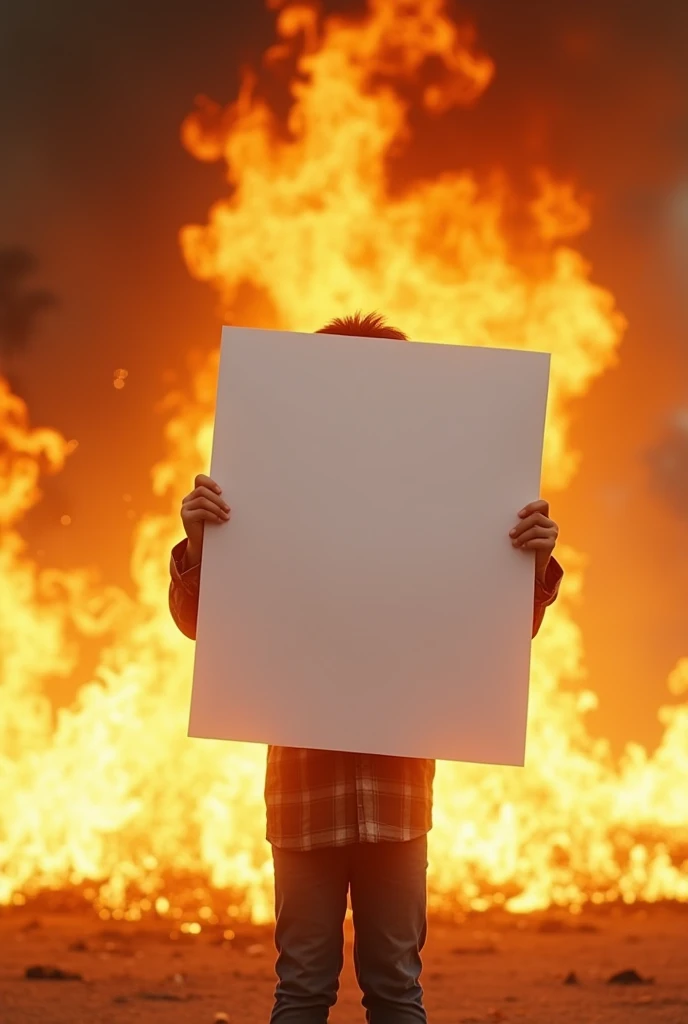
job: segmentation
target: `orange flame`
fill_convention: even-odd
[[[279,42],[265,56],[270,74],[290,80],[291,106],[285,126],[258,94],[255,78],[247,74],[238,101],[225,110],[205,100],[183,126],[184,143],[201,159],[225,159],[231,194],[211,210],[208,226],[184,228],[181,241],[191,272],[218,287],[226,314],[263,325],[311,331],[331,316],[358,308],[379,308],[415,337],[452,343],[547,349],[554,353],[545,460],[547,490],[565,488],[578,464],[568,438],[569,407],[614,360],[624,324],[609,293],[591,282],[589,268],[572,244],[590,218],[573,187],[537,170],[531,197],[521,200],[502,173],[482,182],[469,172],[452,172],[401,187],[391,185],[391,165],[411,136],[411,107],[436,117],[458,104],[473,103],[490,83],[493,65],[475,52],[472,32],[449,21],[441,0],[372,0],[366,19],[319,18],[309,4],[276,5]],[[20,401],[0,391],[7,495],[0,504],[3,620],[2,673],[2,771],[0,775],[0,902],[20,901],[42,889],[82,884],[102,917],[137,919],[150,911],[175,919],[193,916],[193,935],[221,914],[212,889],[224,892],[222,914],[263,920],[271,916],[270,862],[263,836],[263,749],[185,739],[193,646],[176,632],[167,610],[167,553],[179,534],[177,506],[194,473],[208,464],[216,371],[216,355],[195,367],[192,395],[166,398],[168,457],[153,470],[154,491],[170,498],[170,515],[145,517],[137,529],[132,560],[136,602],[79,574],[44,574],[28,561],[14,526],[36,499],[39,462],[60,468],[66,445],[56,432],[30,430]],[[578,910],[587,902],[688,899],[684,794],[688,785],[688,705],[661,709],[665,735],[653,757],[635,744],[614,764],[606,741],[592,739],[584,724],[595,695],[563,688],[585,680],[582,638],[573,613],[582,582],[576,553],[567,551],[567,588],[535,644],[527,767],[523,770],[440,764],[429,882],[433,906],[524,911],[556,905]],[[74,634],[108,631],[92,681],[54,718],[44,689],[51,676],[73,672],[77,658]],[[688,689],[688,662],[683,660],[669,679],[674,695]]]

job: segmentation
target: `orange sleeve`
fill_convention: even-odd
[[[169,605],[173,620],[182,633],[191,639],[195,640],[198,611],[200,580],[200,564],[183,572],[183,561],[187,543],[186,539],[173,547],[170,562],[170,572]]]
[[[551,558],[547,570],[544,584],[538,580],[535,581],[533,625],[532,636],[536,636],[542,624],[547,607],[554,603],[558,595],[561,581],[563,577],[563,569],[556,559]]]

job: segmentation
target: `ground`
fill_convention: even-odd
[[[474,1024],[496,1022],[507,1024],[688,1024],[688,907],[671,906],[644,910],[614,910],[576,918],[547,915],[527,918],[474,915],[459,923],[433,922],[426,954],[424,980],[430,1024]],[[35,906],[3,911],[0,915],[0,1023],[13,1024],[207,1024],[226,1019],[237,1024],[267,1024],[274,981],[270,930],[238,927],[233,941],[224,940],[220,929],[206,929],[198,936],[183,935],[164,921],[106,926],[91,912],[42,912]],[[332,1024],[362,1022],[363,1016],[348,954],[340,1002],[332,1014]],[[30,967],[54,967],[80,976],[80,980],[50,980],[26,978],[26,969]],[[633,984],[609,984],[609,977],[624,971],[635,971]]]

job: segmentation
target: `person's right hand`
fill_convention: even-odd
[[[222,497],[222,491],[218,484],[206,475],[200,474],[195,478],[195,489],[182,499],[181,518],[188,541],[184,560],[186,570],[200,563],[202,554],[205,523],[220,524],[228,521],[231,517],[231,509]]]

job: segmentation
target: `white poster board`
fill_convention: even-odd
[[[231,523],[206,529],[189,735],[289,746],[516,765],[524,761],[534,581],[533,555],[512,549],[508,534],[522,505],[538,497],[550,356],[540,353],[234,328],[224,328],[211,473],[232,508]]]

